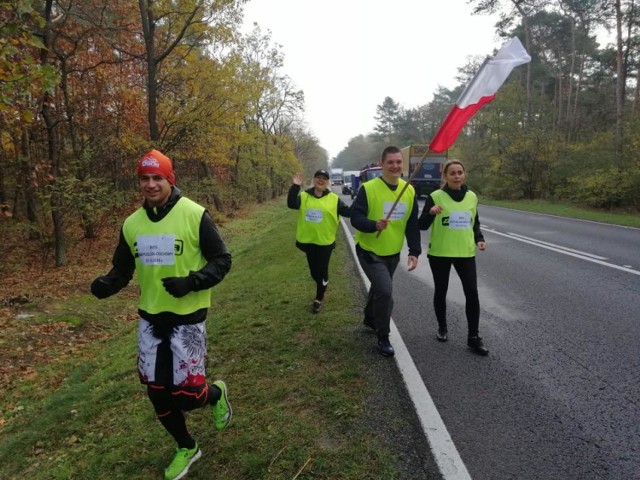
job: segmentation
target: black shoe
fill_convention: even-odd
[[[316,300],[315,299],[311,307],[311,312],[315,314],[319,313],[322,308],[322,302],[320,302]]]
[[[364,325],[374,331],[376,330],[376,328],[374,324],[374,320],[372,318],[368,318],[366,316],[363,320],[363,325]]]
[[[395,352],[389,340],[388,336],[384,336],[386,337],[379,337],[378,340],[378,348],[381,355],[388,357],[392,356],[396,353]]]
[[[440,327],[437,331],[436,336],[437,340],[441,342],[446,342],[448,339],[448,333],[446,329],[440,329]]]
[[[487,348],[485,348],[481,337],[476,336],[474,337],[469,337],[467,343],[468,347],[472,349],[476,353],[480,355],[484,356],[488,355],[489,351]]]

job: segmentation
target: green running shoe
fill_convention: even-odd
[[[221,431],[227,428],[231,421],[232,417],[232,408],[228,398],[228,390],[225,383],[219,380],[212,383],[221,390],[221,396],[218,400],[217,403],[212,406],[213,412],[214,423],[216,430]]]
[[[177,448],[176,453],[171,463],[165,470],[165,480],[178,480],[185,476],[188,472],[190,466],[201,457],[201,452],[197,444],[193,449],[181,448],[183,449]]]

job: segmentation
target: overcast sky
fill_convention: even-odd
[[[305,95],[307,126],[328,152],[330,160],[346,147],[351,137],[372,132],[376,108],[388,95],[405,108],[414,108],[428,103],[439,85],[448,88],[456,86],[457,69],[465,65],[469,57],[489,55],[503,43],[493,32],[497,17],[472,16],[470,6],[463,0],[250,0],[245,6],[245,30],[249,30],[253,22],[257,22],[263,31],[271,30],[272,42],[283,46],[279,49],[285,56],[284,71]]]

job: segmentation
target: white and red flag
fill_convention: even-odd
[[[518,66],[529,62],[531,58],[517,37],[513,37],[503,44],[501,48],[493,58],[487,58],[475,76],[467,86],[443,122],[429,145],[429,150],[435,152],[441,152],[448,149],[455,141],[461,130],[465,125],[481,107],[494,99],[497,91],[505,81],[513,69]]]

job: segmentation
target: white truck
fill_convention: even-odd
[[[342,185],[343,181],[343,169],[341,168],[331,168],[331,185]]]

